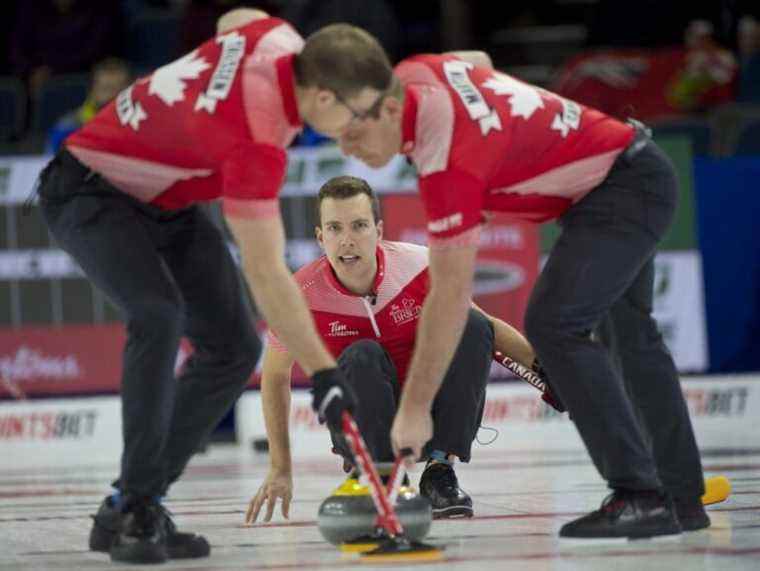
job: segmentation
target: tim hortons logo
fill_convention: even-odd
[[[421,305],[417,304],[415,300],[411,298],[405,298],[398,304],[392,304],[390,310],[391,317],[396,325],[400,325],[417,319],[422,309]]]
[[[68,354],[60,356],[46,355],[39,351],[25,346],[20,346],[14,355],[0,355],[0,374],[7,380],[19,382],[35,379],[56,380],[64,381],[80,377],[82,373],[80,366],[75,355]]]
[[[349,329],[347,325],[338,321],[334,321],[329,323],[329,329],[327,335],[331,337],[335,337],[354,336],[359,334],[359,331],[354,329]]]

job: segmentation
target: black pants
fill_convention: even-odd
[[[140,202],[121,192],[76,161],[69,153],[63,150],[41,174],[39,193],[43,216],[58,244],[78,262],[90,280],[119,307],[126,322],[128,337],[124,352],[121,386],[124,448],[118,485],[127,495],[162,495],[180,475],[199,443],[209,435],[243,390],[262,350],[242,297],[237,269],[219,232],[197,206],[170,212]],[[174,375],[174,366],[181,337],[187,335],[195,350],[178,379]]]
[[[569,209],[560,221],[562,232],[532,293],[525,321],[527,334],[556,391],[568,409],[596,467],[611,487],[634,489],[665,489],[675,497],[694,497],[703,494],[703,477],[700,459],[676,368],[652,317],[654,258],[656,246],[671,224],[677,201],[677,180],[671,162],[651,140],[634,157],[620,156],[603,183]],[[604,344],[592,333],[603,321],[612,328],[617,347],[617,365]]]
[[[433,403],[432,412],[434,427],[432,440],[425,447],[425,456],[434,450],[455,454],[462,462],[469,462],[472,442],[475,438],[481,421],[485,402],[485,392],[493,353],[494,333],[491,323],[477,311],[470,310],[466,327],[456,353]],[[338,362],[356,393],[358,404],[354,416],[361,433],[374,460],[380,462],[389,462],[393,460],[390,438],[390,431],[400,395],[400,387],[396,369],[388,355],[378,342],[371,340],[360,340],[347,347],[339,357]],[[332,433],[332,440],[337,452],[350,460],[351,454],[341,434]]]

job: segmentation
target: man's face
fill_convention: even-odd
[[[363,193],[344,199],[324,198],[320,207],[320,219],[321,227],[316,227],[316,236],[339,280],[346,286],[355,286],[362,281],[368,288],[374,279],[377,268],[376,261],[376,246],[382,235],[382,221],[375,223],[370,199]]]
[[[345,98],[329,90],[314,88],[313,95],[313,103],[304,119],[313,129],[333,139],[338,139],[345,130],[353,123],[362,121],[366,114],[377,111],[377,106],[382,94],[373,88],[365,88],[355,96]]]
[[[401,126],[403,105],[399,100],[391,96],[385,96],[379,107],[377,117],[368,117],[360,121],[352,121],[340,134],[338,141],[344,154],[356,157],[372,168],[378,168],[386,165],[400,150],[402,142],[402,131]]]

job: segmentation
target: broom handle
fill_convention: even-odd
[[[546,392],[547,388],[546,383],[530,368],[519,363],[508,356],[498,351],[494,353],[494,359],[514,374],[535,388],[542,392]]]
[[[413,450],[410,448],[403,448],[400,452],[393,465],[388,484],[388,495],[391,505],[395,505],[402,482],[406,472],[405,465],[405,457],[413,455]]]
[[[343,430],[356,460],[360,467],[363,474],[367,476],[372,499],[378,514],[378,524],[392,537],[403,535],[404,531],[391,503],[377,471],[371,459],[365,443],[352,416],[348,411],[343,411],[342,416]]]

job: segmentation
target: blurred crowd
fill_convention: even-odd
[[[268,0],[249,2],[230,0],[18,0],[0,4],[0,67],[0,153],[53,151],[63,139],[137,77],[187,52],[213,35],[218,16],[237,6],[255,6],[289,21],[304,35],[332,22],[345,21],[364,27],[378,37],[395,61],[413,53],[460,49],[484,49],[492,55],[497,68],[617,116],[632,116],[652,122],[702,115],[723,104],[737,102],[760,105],[760,1],[718,0],[685,3],[642,0],[634,3],[611,0],[573,0],[492,2],[481,0],[360,0]],[[318,144],[322,139],[309,131],[297,140],[301,144]]]

